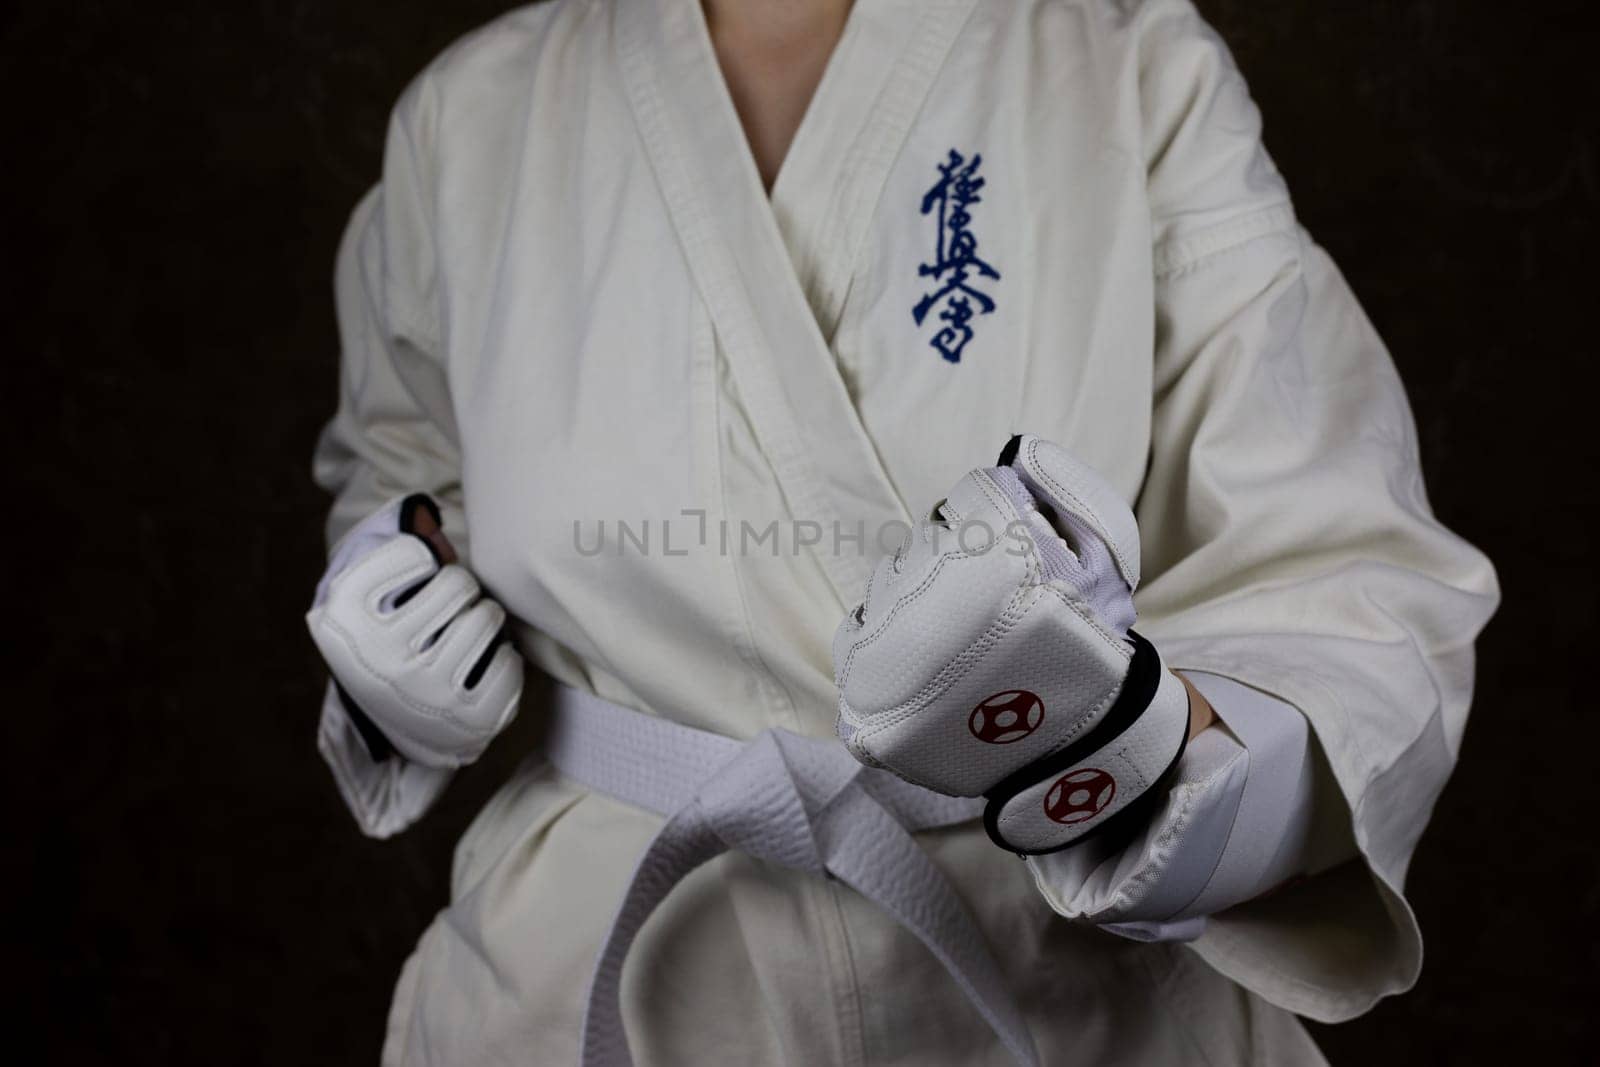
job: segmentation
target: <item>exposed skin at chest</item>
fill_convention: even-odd
[[[703,0],[706,18],[717,59],[765,187],[770,191],[830,57],[843,32],[852,0]]]

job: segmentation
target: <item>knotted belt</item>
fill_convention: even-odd
[[[693,869],[731,849],[783,867],[833,876],[874,902],[929,947],[1019,1064],[1038,1064],[1037,1054],[1021,1013],[975,923],[947,880],[912,838],[909,832],[970,821],[981,815],[983,801],[944,797],[857,763],[837,741],[808,738],[783,729],[768,729],[747,743],[636,712],[567,687],[559,687],[547,747],[548,757],[559,771],[583,785],[668,818],[639,861],[598,956],[588,989],[581,1048],[583,1067],[630,1067],[632,1060],[622,1020],[620,990],[624,959],[644,923],[673,887]]]

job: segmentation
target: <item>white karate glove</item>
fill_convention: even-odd
[[[407,760],[428,768],[451,769],[472,762],[516,714],[523,678],[523,660],[502,636],[506,611],[482,593],[476,578],[458,562],[441,531],[438,507],[428,496],[417,494],[392,501],[353,529],[338,545],[307,617],[307,625],[337,684],[344,709],[359,730],[375,763],[387,759],[389,745]]]
[[[1011,440],[996,467],[970,472],[936,509],[936,521],[918,526],[895,556],[880,563],[868,584],[865,601],[838,627],[833,652],[839,695],[838,732],[856,758],[943,794],[988,797],[984,824],[995,843],[1023,855],[1056,852],[1116,824],[1127,825],[1146,813],[1186,746],[1189,718],[1188,693],[1149,643],[1129,629],[1136,618],[1131,598],[1139,577],[1138,531],[1134,515],[1112,486],[1059,446],[1028,435]]]

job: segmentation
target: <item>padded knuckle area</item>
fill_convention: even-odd
[[[860,718],[861,744],[870,745],[881,760],[901,774],[945,792],[969,795],[980,793],[1024,765],[1066,745],[1089,729],[1115,698],[1128,667],[1122,648],[1105,640],[1058,598],[1034,590],[1017,608],[972,643],[922,670],[915,687],[908,680],[897,692],[899,704],[871,706]],[[852,691],[845,698],[861,712]]]
[[[987,640],[992,630],[1020,611],[1030,596],[1025,562],[1014,559],[1004,562],[990,558],[1002,554],[995,551],[981,556],[943,557],[936,572],[895,600],[889,609],[868,620],[847,652],[841,672],[846,678],[846,697],[860,714],[868,715],[897,706],[914,695],[968,649]]]

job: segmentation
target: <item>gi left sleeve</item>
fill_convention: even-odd
[[[382,181],[356,208],[341,245],[334,279],[342,353],[338,410],[320,437],[312,464],[315,481],[336,496],[325,527],[330,551],[359,523],[397,495],[425,492],[438,501],[450,539],[464,561],[470,554],[461,494],[461,462],[439,327],[437,266],[432,225],[432,126],[435,106],[426,74],[410,86],[394,109],[386,141]],[[331,680],[322,705],[318,744],[348,806],[364,833],[383,838],[404,829],[431,807],[450,779],[451,771],[415,765],[394,753],[378,759],[343,709]]]
[[[1193,947],[1212,966],[1274,1003],[1321,1021],[1346,1020],[1414,982],[1422,960],[1419,930],[1402,893],[1406,866],[1459,750],[1472,688],[1474,639],[1499,602],[1496,578],[1487,559],[1433,518],[1423,488],[1415,429],[1402,385],[1387,352],[1330,259],[1297,225],[1282,182],[1261,144],[1259,116],[1225,47],[1185,0],[1146,5],[1140,68],[1156,278],[1156,345],[1151,458],[1138,508],[1147,580],[1138,599],[1141,627],[1173,668],[1216,675],[1275,698],[1305,716],[1317,741],[1313,777],[1314,832],[1345,821],[1359,857],[1280,892],[1215,915]]]

